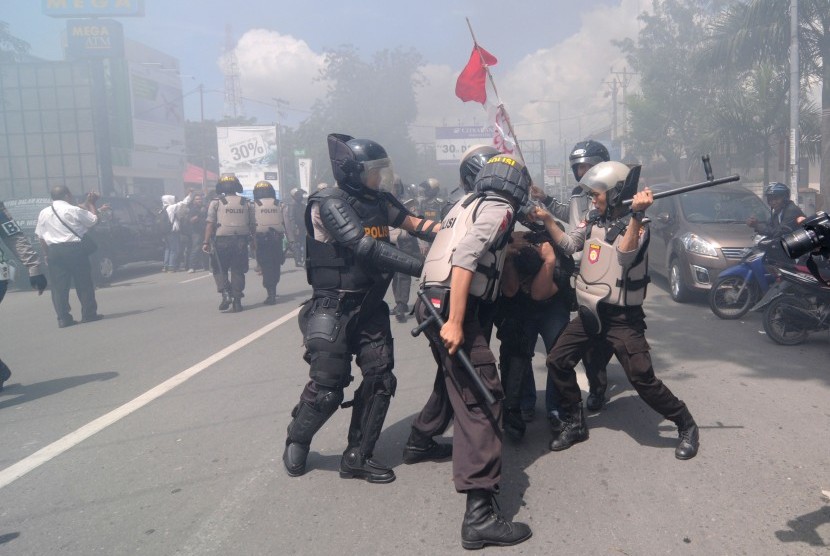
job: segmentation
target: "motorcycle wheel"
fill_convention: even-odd
[[[794,323],[785,318],[785,310],[787,306],[793,306],[805,309],[810,309],[810,303],[805,299],[791,295],[787,295],[776,299],[765,309],[763,322],[766,333],[774,341],[782,345],[797,345],[803,343],[808,337],[810,330]]]
[[[713,313],[720,318],[727,320],[740,318],[746,314],[758,299],[757,286],[753,283],[747,284],[745,278],[741,276],[727,276],[722,278],[718,278],[709,293],[709,305]]]

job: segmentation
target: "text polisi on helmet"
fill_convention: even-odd
[[[519,206],[524,205],[527,201],[532,181],[529,172],[524,164],[520,161],[507,155],[498,155],[489,159],[476,178],[475,185],[476,191],[482,192],[489,191],[508,195]]]

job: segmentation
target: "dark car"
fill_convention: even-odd
[[[647,211],[651,221],[651,237],[649,249],[649,268],[668,279],[671,297],[678,302],[686,301],[693,292],[708,291],[721,271],[740,262],[745,249],[753,247],[755,232],[746,225],[747,218],[752,215],[762,221],[768,219],[769,209],[755,193],[740,185],[722,185],[658,199]],[[676,184],[657,184],[651,187],[655,193],[680,187]]]
[[[93,276],[96,285],[105,285],[111,282],[114,274],[119,267],[129,263],[147,261],[159,261],[163,260],[164,244],[163,239],[155,223],[155,213],[137,199],[126,197],[104,197],[98,202],[99,210],[99,223],[88,232],[99,247],[91,257]],[[6,207],[32,242],[33,246],[39,250],[40,246],[34,233],[40,211],[52,204],[49,198],[31,198],[5,201]],[[18,280],[27,273],[18,269]]]

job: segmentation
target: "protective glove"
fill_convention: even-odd
[[[30,279],[29,279],[31,287],[37,289],[40,296],[43,293],[47,286],[47,280],[44,274],[39,274],[34,276],[30,276]]]

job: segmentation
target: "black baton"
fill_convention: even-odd
[[[487,403],[493,405],[496,401],[493,395],[485,385],[476,371],[465,351],[460,346],[455,354],[484,398]],[[422,289],[417,295],[425,306],[430,316],[411,331],[413,337],[417,336],[430,325],[435,324],[439,330],[446,324]]]

